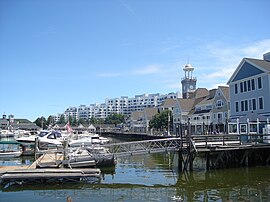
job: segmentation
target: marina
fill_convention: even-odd
[[[81,147],[75,148],[74,147],[68,148],[68,142],[64,142],[61,147],[51,148],[44,150],[39,150],[39,139],[35,140],[34,148],[35,154],[35,161],[27,167],[10,167],[10,169],[2,168],[1,175],[1,182],[3,186],[7,186],[15,184],[57,182],[92,181],[95,179],[99,182],[101,175],[101,171],[95,167],[114,166],[116,163],[116,159],[123,157],[159,153],[170,153],[175,154],[179,157],[173,159],[174,163],[180,172],[192,171],[197,166],[205,170],[236,167],[243,167],[263,165],[269,165],[270,161],[269,152],[270,154],[270,145],[268,142],[269,135],[256,135],[250,136],[250,142],[241,142],[241,136],[233,135],[218,135],[211,136],[206,136],[178,137],[173,137],[158,139],[114,143],[101,145],[93,144],[92,147],[81,145]],[[196,164],[196,158],[202,158],[204,163]]]
[[[102,177],[98,183],[77,182],[63,183],[30,183],[22,185],[16,184],[0,189],[1,200],[10,202],[17,201],[19,197],[30,202],[35,201],[50,201],[55,202],[66,201],[69,196],[72,200],[81,202],[92,201],[165,201],[172,202],[174,198],[180,198],[184,201],[269,201],[270,197],[269,193],[270,183],[268,175],[269,171],[269,167],[261,167],[239,168],[220,170],[212,170],[208,171],[195,169],[190,173],[179,173],[176,165],[171,163],[172,156],[164,153],[148,154],[141,156],[129,156],[118,158],[118,162],[115,168],[109,168],[102,171]]]

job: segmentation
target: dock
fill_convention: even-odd
[[[90,182],[98,182],[101,178],[101,173],[100,169],[92,168],[83,168],[77,169],[65,168],[61,165],[63,160],[63,154],[54,151],[50,152],[47,151],[38,158],[29,166],[4,166],[0,167],[0,184],[5,187],[14,184],[39,183],[47,183],[56,182],[60,183],[73,182],[85,181]]]

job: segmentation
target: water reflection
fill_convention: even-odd
[[[255,168],[237,169],[232,169],[212,171],[202,172],[198,172],[184,173],[179,176],[176,186],[177,188],[176,195],[182,196],[185,200],[190,201],[270,201],[270,179],[269,174],[270,168],[266,167],[253,167]]]

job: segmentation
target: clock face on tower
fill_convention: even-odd
[[[194,86],[192,85],[190,85],[190,89],[193,90]]]

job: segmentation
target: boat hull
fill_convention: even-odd
[[[22,153],[21,151],[1,151],[0,154],[0,158],[14,158],[19,157],[23,154]]]

